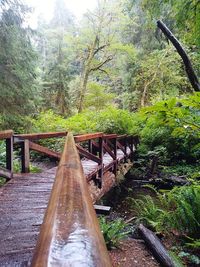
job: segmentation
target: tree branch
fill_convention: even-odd
[[[90,72],[97,70],[98,70],[105,64],[113,59],[112,55],[111,57],[110,55],[108,58],[99,64],[95,66],[90,69]]]

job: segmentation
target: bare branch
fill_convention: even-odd
[[[98,70],[104,65],[113,59],[113,56],[109,56],[107,59],[95,66],[90,69],[90,72],[97,70]]]

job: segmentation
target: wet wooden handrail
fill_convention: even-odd
[[[75,143],[76,142],[83,142],[85,141],[99,138],[103,136],[103,133],[101,132],[97,133],[93,133],[89,134],[78,135],[74,136]]]
[[[7,130],[3,131],[0,131],[0,139],[2,140],[3,139],[7,139],[12,137],[13,135],[13,131],[11,130]]]
[[[31,265],[32,267],[59,266],[99,266],[103,267],[112,266],[110,260],[102,234],[99,227],[98,221],[96,216],[83,172],[83,170],[72,133],[68,133],[63,153],[59,165],[44,220],[42,225]]]
[[[117,138],[117,134],[104,134],[103,137],[105,139],[113,139]]]
[[[24,140],[25,139],[32,140],[43,139],[59,137],[63,137],[67,135],[67,132],[65,131],[63,132],[52,132],[42,133],[38,133],[22,134],[18,134],[14,135],[15,139],[19,139],[20,141],[20,139]]]

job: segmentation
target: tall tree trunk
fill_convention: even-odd
[[[97,45],[98,41],[98,36],[95,36],[94,42],[93,43],[89,49],[89,53],[85,63],[83,69],[81,77],[80,92],[80,94],[78,106],[78,113],[80,113],[83,109],[83,104],[86,91],[87,87],[88,80],[91,69],[92,60],[93,60],[95,53],[95,49]]]
[[[192,86],[195,91],[200,91],[200,83],[199,83],[197,75],[196,75],[191,63],[191,62],[186,52],[178,40],[173,34],[162,21],[158,20],[157,23],[157,25],[165,35],[171,42],[174,46],[181,57],[185,66],[185,69],[188,76],[190,82]]]
[[[85,97],[87,86],[89,75],[89,69],[86,69],[83,74],[82,77],[82,79],[80,89],[80,96],[79,100],[78,113],[82,112],[83,108],[84,97]]]
[[[146,104],[146,99],[148,91],[149,84],[150,86],[154,81],[155,80],[159,69],[164,59],[167,54],[167,51],[161,58],[159,64],[158,62],[157,68],[152,77],[152,79],[145,84],[144,89],[142,93],[141,102],[141,107],[144,107]]]

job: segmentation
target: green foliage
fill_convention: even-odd
[[[167,232],[176,230],[179,234],[183,236],[185,235],[189,237],[192,242],[188,243],[192,247],[199,247],[199,240],[200,226],[200,185],[197,184],[186,186],[176,187],[172,190],[164,193],[157,192],[155,199],[150,196],[142,196],[141,199],[132,200],[133,206],[136,210],[138,215],[138,220],[144,222],[148,226],[154,229],[159,232]]]
[[[0,11],[1,15],[0,20],[0,91],[1,98],[0,113],[2,119],[0,127],[4,128],[16,126],[17,123],[12,123],[18,119],[20,122],[20,115],[25,115],[33,112],[37,102],[34,95],[37,91],[35,87],[35,68],[36,54],[33,48],[30,40],[32,33],[28,27],[25,27],[25,17],[29,9],[19,1],[15,0],[13,1],[7,1],[8,4],[0,3]]]
[[[180,257],[173,251],[169,251],[170,256],[175,264],[176,267],[184,267],[183,263]]]
[[[195,93],[195,94],[182,98],[172,98],[167,101],[159,102],[152,106],[141,109],[137,115],[138,117],[135,121],[135,132],[141,135],[142,148],[144,148],[146,154],[149,150],[152,151],[160,146],[166,148],[166,157],[170,163],[182,160],[186,161],[188,163],[193,163],[198,159],[200,154],[199,131],[200,126],[199,109],[200,93]]]
[[[88,86],[87,91],[84,102],[84,107],[87,109],[93,109],[97,111],[99,111],[105,109],[111,102],[114,98],[114,94],[108,93],[105,92],[105,86],[101,86],[103,85],[96,83],[92,82],[88,84]]]
[[[94,132],[115,133],[121,134],[128,133],[132,133],[133,123],[133,119],[132,114],[127,111],[122,110],[114,108],[108,108],[99,112],[88,111],[78,114],[66,119],[59,115],[57,115],[52,111],[44,112],[40,113],[37,119],[32,119],[32,131],[37,132],[60,131],[71,131],[75,134],[88,133]]]
[[[193,254],[186,252],[182,251],[177,255],[181,258],[187,258],[191,264],[195,264],[195,265],[199,266],[200,262],[200,258],[197,256]]]
[[[200,239],[196,239],[196,240],[192,238],[188,238],[189,240],[188,242],[187,240],[186,246],[194,249],[200,249]]]
[[[129,232],[124,229],[127,227],[127,224],[123,222],[123,220],[122,219],[118,219],[114,221],[110,221],[110,222],[105,219],[105,217],[100,217],[99,221],[100,223],[100,227],[103,234],[106,245],[109,250],[113,248],[114,247],[118,247],[119,245],[120,240],[126,237],[128,237],[127,236]]]
[[[198,164],[188,165],[184,163],[183,163],[172,166],[162,166],[162,173],[167,175],[176,176],[186,176],[188,180],[189,179],[192,179],[193,181],[200,178],[200,166]]]
[[[4,185],[6,183],[6,179],[4,177],[0,177],[0,187]]]

